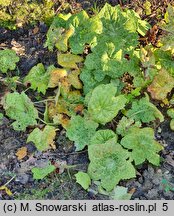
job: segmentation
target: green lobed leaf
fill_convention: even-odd
[[[121,145],[125,148],[132,150],[131,155],[131,156],[135,163],[135,165],[138,165],[142,163],[147,159],[148,161],[154,165],[158,166],[160,162],[160,157],[157,153],[163,149],[163,148],[158,142],[154,140],[154,132],[152,128],[147,128],[149,127],[145,128],[131,128],[125,136],[126,137],[123,137],[121,141]]]
[[[33,178],[37,180],[45,178],[48,174],[52,173],[56,168],[56,167],[50,164],[46,165],[48,166],[42,168],[38,167],[31,168],[33,169],[31,170],[33,174]]]
[[[69,139],[75,142],[76,150],[77,151],[78,151],[82,150],[85,146],[89,144],[90,142],[91,137],[95,134],[96,128],[97,130],[98,125],[97,123],[89,119],[81,117],[82,116],[72,116],[69,124],[67,128],[67,130],[66,134]]]
[[[135,177],[135,170],[129,159],[130,155],[129,152],[122,148],[122,146],[116,143],[112,139],[104,143],[93,145],[89,145],[88,150],[90,162],[88,169],[88,173],[90,177],[94,180],[101,180],[101,186],[108,191],[111,191],[118,184],[120,180],[127,179],[129,179]]]
[[[46,93],[46,89],[48,88],[49,79],[50,75],[45,69],[43,64],[41,63],[38,64],[31,69],[28,74],[24,79],[25,84],[26,83],[30,83],[33,90],[37,90],[37,91],[42,93],[44,94]]]
[[[157,109],[155,105],[152,104],[149,100],[149,95],[148,97],[147,93],[145,97],[138,100],[135,100],[133,101],[131,109],[128,110],[126,114],[126,116],[135,120],[136,121],[143,121],[141,122],[146,123],[156,120],[154,119],[159,119],[161,123],[163,120],[164,122],[164,117],[161,112]]]
[[[20,94],[16,92],[12,93],[8,93],[7,95],[5,95],[3,102],[3,108],[5,109],[6,113],[6,115],[12,119],[17,120],[13,123],[12,124],[14,129],[17,130],[25,131],[26,127],[30,126],[31,125],[36,125],[37,123],[36,119],[38,118],[38,112],[35,108],[29,97],[23,92]]]
[[[0,50],[0,71],[3,73],[7,73],[8,70],[14,70],[16,68],[16,64],[19,60],[19,57],[17,56],[15,51],[14,50],[6,49],[4,50]]]
[[[40,151],[44,151],[48,149],[53,145],[56,134],[55,129],[53,126],[46,125],[43,131],[38,128],[35,128],[29,135],[27,139],[27,143],[29,142],[33,142],[38,150]]]
[[[117,134],[124,136],[128,133],[129,129],[133,128],[134,127],[141,127],[141,122],[135,122],[133,118],[128,118],[124,116],[123,116],[121,120],[119,122],[116,129]]]
[[[112,120],[118,113],[121,109],[123,109],[127,101],[127,100],[124,95],[120,95],[115,97],[117,90],[117,88],[113,85],[115,84],[105,84],[107,85],[102,84],[98,86],[93,90],[92,95],[89,101],[88,107],[88,111],[90,115],[93,120],[99,123],[104,124]]]
[[[102,33],[102,24],[98,17],[90,18],[89,18],[88,14],[84,11],[82,11],[79,13],[71,16],[67,23],[67,27],[68,26],[71,28],[73,28],[74,32],[72,36],[69,39],[69,44],[71,48],[71,52],[75,54],[79,54],[83,53],[86,44],[90,45],[97,35]]]
[[[77,184],[78,182],[86,191],[88,189],[91,183],[91,180],[88,174],[83,172],[77,172],[79,173],[75,174]]]
[[[90,141],[90,145],[92,145],[104,143],[111,139],[116,142],[117,142],[118,137],[117,136],[112,130],[106,129],[104,130],[98,130],[91,139]]]

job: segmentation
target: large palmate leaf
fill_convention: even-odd
[[[146,97],[142,98],[139,100],[137,100],[133,101],[131,109],[128,110],[126,114],[126,116],[135,120],[136,121],[142,121],[143,123],[147,123],[151,121],[155,121],[153,120],[158,119],[160,120],[160,122],[164,121],[164,118],[161,112],[157,109],[155,105],[152,104],[149,100],[149,98],[147,94],[146,93]]]
[[[67,130],[66,134],[69,139],[75,142],[76,150],[77,151],[82,150],[85,146],[89,144],[90,142],[91,137],[94,135],[96,130],[98,126],[99,125],[95,122],[86,118],[84,118],[80,116],[73,116],[72,115],[71,120],[67,128],[65,129]]]
[[[113,140],[112,139],[104,143],[98,144],[89,145],[88,150],[90,162],[88,169],[88,173],[90,177],[94,180],[101,180],[101,186],[108,191],[110,191],[118,184],[121,179],[129,179],[135,177],[135,170],[129,159],[130,155],[129,152],[122,148],[120,144],[118,144]]]
[[[146,159],[151,163],[157,166],[159,165],[160,159],[159,155],[157,153],[163,149],[163,148],[158,142],[154,140],[154,132],[152,128],[137,128],[133,127],[135,128],[131,128],[125,136],[126,137],[123,137],[121,141],[121,145],[125,148],[132,150],[131,155],[131,156],[135,163],[135,165],[138,165],[144,162]]]
[[[112,84],[105,84],[107,85],[102,84],[98,86],[93,90],[91,97],[89,101],[88,107],[88,111],[90,115],[93,120],[99,123],[104,124],[112,120],[118,113],[121,109],[123,109],[127,101],[127,100],[124,95],[120,95],[115,97],[117,90],[117,88]]]
[[[31,69],[28,74],[25,78],[24,81],[25,83],[29,83],[31,84],[31,88],[34,90],[38,89],[37,90],[37,91],[42,93],[45,94],[46,92],[47,87],[48,89],[48,84],[50,75],[45,69],[43,64],[41,63],[38,64]]]
[[[158,100],[162,100],[166,98],[168,93],[171,91],[174,86],[174,79],[165,69],[161,69],[157,75],[155,77],[152,83],[147,88],[150,93],[152,97],[153,98]]]
[[[26,94],[23,92],[20,94],[16,92],[12,93],[8,93],[4,98],[3,102],[3,106],[6,112],[6,115],[12,119],[17,120],[13,123],[12,124],[14,129],[16,130],[20,130],[24,131],[25,130],[27,126],[37,124],[36,118],[37,120],[38,116],[38,112],[35,108],[33,104]]]
[[[29,135],[27,139],[27,142],[33,142],[38,150],[40,151],[44,151],[48,149],[52,146],[53,148],[54,144],[54,141],[53,141],[56,135],[55,128],[51,126],[47,126],[49,125],[45,126],[44,130],[43,131],[38,128],[35,128]]]
[[[14,70],[16,68],[16,64],[19,60],[19,57],[17,56],[15,51],[13,50],[8,49],[4,50],[0,50],[0,70],[2,73],[6,73],[9,70]]]

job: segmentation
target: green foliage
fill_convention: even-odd
[[[171,116],[170,127],[173,131],[174,129],[174,108],[170,108],[167,112],[167,114],[170,118]]]
[[[14,70],[16,68],[16,64],[19,60],[19,58],[16,54],[14,50],[6,49],[4,50],[0,50],[0,71],[3,73],[7,73],[8,70]]]
[[[167,34],[163,36],[162,37],[160,42],[162,43],[162,47],[161,49],[165,51],[171,51],[172,54],[174,54],[174,28],[173,30],[174,22],[174,7],[169,4],[165,15],[165,24],[164,22],[161,26],[163,30],[166,30],[164,31],[168,33]]]
[[[157,166],[159,165],[160,159],[159,155],[157,153],[163,149],[163,148],[158,142],[154,140],[154,132],[152,128],[131,128],[128,132],[122,139],[121,142],[121,146],[122,144],[124,148],[126,148],[133,151],[131,153],[131,157],[134,161],[136,166],[137,165],[142,164],[146,159],[151,163]]]
[[[29,24],[34,24],[38,21],[42,21],[47,23],[48,25],[52,19],[53,15],[55,14],[53,5],[55,4],[53,0],[44,0],[41,2],[37,1],[23,0],[6,0],[1,2],[0,3],[0,25],[6,28],[15,29],[16,27],[20,27],[26,24],[31,23]]]
[[[75,174],[77,184],[78,182],[86,191],[88,189],[91,183],[91,180],[88,174],[83,172],[77,172],[79,173]]]
[[[90,18],[84,10],[79,13],[71,16],[70,14],[68,15],[63,15],[61,14],[56,17],[53,22],[47,34],[47,37],[46,46],[48,46],[49,50],[53,50],[54,45],[55,46],[61,51],[67,51],[67,45],[68,41],[71,48],[71,52],[75,54],[79,54],[83,53],[85,45],[87,44],[91,44],[97,34],[100,34],[102,30],[102,26],[101,21],[95,18]]]
[[[128,132],[130,128],[137,127],[141,127],[141,123],[139,122],[134,122],[136,121],[132,118],[126,118],[124,115],[121,120],[119,122],[116,129],[117,134],[122,135],[120,136],[125,136]]]
[[[52,173],[56,168],[56,167],[50,164],[46,165],[48,166],[42,168],[38,167],[36,167],[32,168],[33,178],[37,180],[45,178],[48,174]]]
[[[3,117],[4,117],[2,113],[0,113],[0,125],[1,125]]]
[[[68,38],[69,38],[71,34],[71,30],[64,31],[64,29],[66,25],[66,20],[68,20],[71,15],[72,14],[62,15],[64,14],[60,14],[56,17],[55,17],[47,33],[47,39],[45,45],[51,52],[56,44],[57,44],[57,46],[60,50],[61,51],[67,51],[68,47],[67,41],[68,43]]]
[[[109,140],[114,140],[112,141],[117,142],[117,135],[111,130],[108,129],[104,130],[98,130],[91,139],[90,141],[90,145],[99,144],[101,144],[107,142]]]
[[[46,125],[43,131],[38,128],[35,128],[29,135],[27,139],[27,142],[33,142],[38,150],[40,151],[44,151],[48,150],[51,146],[52,144],[53,146],[54,141],[53,141],[56,135],[55,128],[51,126],[47,125]]]
[[[66,134],[69,139],[75,142],[76,150],[77,151],[78,151],[82,150],[85,146],[89,144],[90,140],[90,139],[95,133],[96,129],[98,126],[99,125],[95,122],[89,119],[81,117],[82,116],[72,116],[71,119],[69,126],[68,125]]]
[[[149,95],[148,97],[147,93],[145,97],[138,100],[133,101],[132,106],[132,108],[127,111],[126,115],[130,120],[131,118],[134,119],[136,121],[143,121],[141,122],[146,123],[156,120],[154,119],[159,119],[161,123],[163,120],[164,122],[164,118],[161,112],[157,109],[155,105],[152,104],[149,100]]]
[[[16,120],[16,121],[12,123],[14,129],[17,130],[25,131],[26,127],[32,125],[36,125],[37,123],[36,119],[38,118],[38,112],[35,108],[29,97],[23,92],[20,94],[16,92],[12,93],[10,93],[6,94],[3,100],[3,108],[5,109],[6,113],[6,115],[12,119]]]
[[[37,91],[42,93],[45,94],[48,87],[49,78],[50,74],[46,71],[43,64],[41,63],[38,64],[31,69],[26,77],[25,77],[24,81],[25,83],[29,83],[31,84],[31,88],[34,90],[38,89],[37,90]]]
[[[164,148],[154,139],[154,129],[146,127],[149,122],[155,124],[158,118],[161,122],[165,119],[155,105],[151,103],[146,91],[150,93],[152,98],[165,101],[168,93],[170,93],[174,85],[173,77],[173,46],[166,48],[165,43],[159,48],[153,48],[151,44],[142,48],[139,43],[139,35],[144,36],[150,27],[146,21],[142,21],[134,11],[127,9],[123,9],[119,6],[113,7],[106,3],[99,13],[90,18],[85,11],[74,14],[56,15],[47,33],[47,39],[45,45],[51,52],[55,47],[58,49],[57,58],[60,67],[56,68],[52,65],[46,69],[41,62],[32,68],[24,79],[24,83],[30,83],[32,89],[44,94],[48,88],[54,88],[55,95],[41,102],[45,102],[45,109],[44,120],[50,124],[61,124],[66,130],[66,136],[75,143],[76,151],[80,151],[87,147],[90,162],[87,173],[79,172],[75,175],[77,182],[86,190],[90,187],[91,180],[98,181],[101,189],[110,195],[112,199],[130,199],[131,195],[127,194],[127,189],[115,186],[122,180],[136,177],[136,165],[141,164],[147,160],[154,165],[159,165],[160,160],[159,151]],[[24,92],[20,93],[7,93],[3,100],[3,105],[7,116],[15,120],[13,127],[18,130],[25,130],[27,126],[37,124],[38,113],[33,104]],[[37,127],[29,134],[27,142],[33,142],[39,151],[46,151],[51,147],[55,148],[54,141],[57,129],[47,125],[41,130]],[[30,4],[28,11],[18,10],[19,16],[18,25],[29,11],[27,16],[33,20],[37,20],[43,7],[37,8],[38,3]],[[34,179],[41,179],[56,169],[49,163],[46,167],[36,167],[32,169]],[[12,64],[14,69],[16,62],[8,58],[9,65],[1,71],[5,74]],[[169,26],[173,21],[166,15],[166,23],[163,27],[169,30]],[[51,9],[52,0],[44,0],[43,4],[48,3]],[[171,14],[173,9],[169,6],[167,14]],[[172,112],[167,111],[173,122]],[[3,6],[3,11],[11,5]],[[24,6],[30,2],[24,0]],[[145,97],[142,97],[142,92],[145,92]],[[15,9],[20,9],[18,4]],[[16,80],[12,76],[11,80]]]
[[[111,198],[111,199],[116,200],[130,200],[132,195],[129,193],[127,193],[127,191],[128,189],[122,186],[116,186],[114,189],[109,195]]]
[[[88,150],[88,151],[90,162],[88,169],[88,173],[90,177],[94,180],[101,180],[101,186],[108,191],[111,191],[115,186],[122,179],[129,179],[135,177],[135,170],[132,164],[131,163],[130,156],[129,152],[122,148],[121,146],[111,139],[104,143],[89,145]]]
[[[88,110],[89,114],[93,120],[99,123],[104,124],[112,120],[118,113],[121,109],[123,109],[127,101],[127,100],[124,95],[120,95],[115,97],[117,90],[117,88],[112,84],[108,84],[106,85],[102,84],[98,86],[93,90],[90,100],[89,99]]]

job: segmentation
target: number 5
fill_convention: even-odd
[[[167,203],[163,203],[163,208],[162,209],[163,211],[167,211],[168,209],[168,204]]]

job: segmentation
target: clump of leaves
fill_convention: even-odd
[[[16,64],[19,60],[19,57],[17,56],[15,51],[14,50],[6,49],[4,50],[0,50],[0,71],[3,73],[7,73],[8,70],[14,70],[16,68]]]
[[[88,150],[88,151],[90,162],[88,169],[88,173],[90,177],[94,180],[101,180],[101,186],[108,191],[111,191],[115,186],[122,179],[129,179],[135,177],[135,170],[132,164],[131,163],[130,153],[124,149],[123,149],[121,145],[117,143],[112,139],[109,139],[109,140],[105,142],[101,142],[100,144],[93,144],[89,145]]]
[[[140,93],[148,91],[153,99],[164,100],[174,86],[173,77],[171,53],[171,49],[154,48],[150,46],[138,49],[139,41],[138,42],[139,35],[145,36],[146,32],[150,26],[146,21],[142,21],[137,13],[128,9],[123,9],[119,6],[113,7],[106,3],[99,13],[90,18],[85,11],[75,14],[59,15],[55,17],[47,33],[46,45],[51,52],[55,47],[58,49],[57,58],[58,63],[61,67],[55,68],[53,65],[46,69],[42,63],[40,63],[32,68],[24,79],[24,83],[30,83],[32,89],[45,94],[48,88],[55,88],[55,97],[50,100],[45,100],[45,108],[44,119],[47,124],[43,130],[35,128],[28,137],[27,142],[31,141],[35,143],[37,149],[41,151],[45,151],[51,147],[54,148],[54,140],[56,133],[56,128],[48,125],[53,123],[62,125],[66,130],[66,136],[75,143],[76,151],[80,151],[86,147],[88,151],[90,163],[86,173],[80,172],[76,174],[76,181],[86,190],[90,187],[91,180],[100,181],[101,189],[109,193],[113,192],[113,198],[117,199],[116,192],[118,192],[122,198],[126,197],[130,197],[125,189],[116,187],[120,180],[130,179],[136,177],[136,165],[143,164],[146,160],[158,167],[160,160],[159,152],[164,148],[154,139],[154,130],[148,127],[144,127],[158,119],[161,123],[164,119],[163,115],[151,101],[146,92],[144,98]],[[3,104],[7,116],[15,120],[14,124],[14,128],[18,130],[25,130],[26,126],[37,124],[38,113],[29,99],[23,91],[21,94],[15,93],[10,93],[5,96]],[[48,167],[33,168],[32,171],[35,179],[42,179],[56,168],[49,164]],[[127,80],[125,81],[128,74],[131,94],[125,93]],[[158,55],[162,50],[162,56]]]
[[[37,109],[36,109],[28,96],[23,92],[20,94],[16,92],[12,93],[8,93],[7,96],[6,94],[3,100],[3,107],[5,110],[7,116],[16,121],[12,123],[14,129],[17,130],[25,131],[26,127],[30,126],[31,125],[36,125],[37,123],[36,119],[38,119],[38,113]]]

